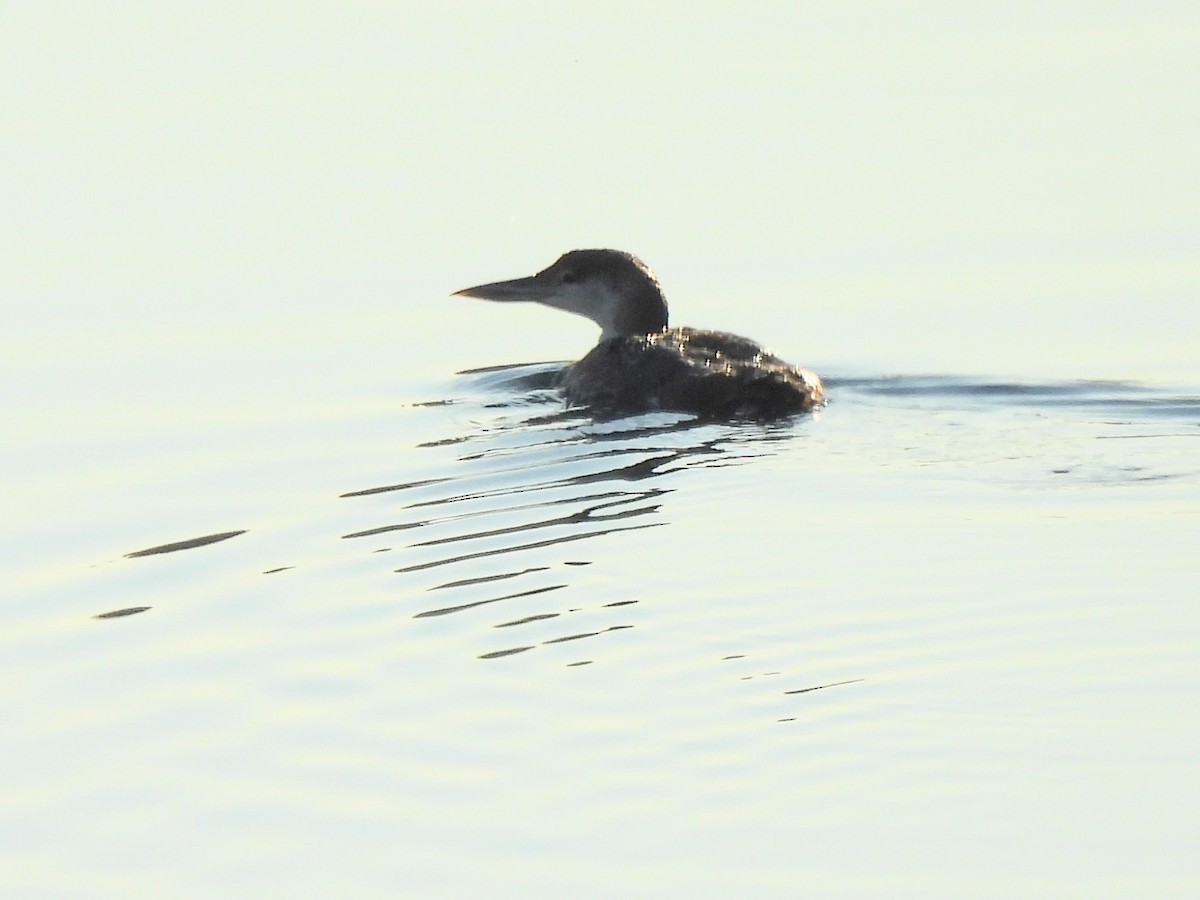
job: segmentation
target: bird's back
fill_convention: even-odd
[[[708,417],[770,418],[808,410],[825,402],[820,379],[811,371],[787,363],[747,339],[729,333],[685,328],[677,328],[640,336],[623,336],[604,340],[563,374],[562,386],[569,400],[601,413],[614,414],[660,409],[673,409]]]

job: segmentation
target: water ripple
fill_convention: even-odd
[[[951,400],[976,406],[1015,407],[1054,407],[1092,412],[1101,410],[1152,417],[1190,418],[1200,425],[1200,393],[1152,386],[1130,381],[1106,380],[1086,380],[1046,382],[996,381],[956,376],[920,376],[832,377],[826,380],[835,398],[840,393],[878,398],[904,398],[908,403],[923,402],[943,407]]]

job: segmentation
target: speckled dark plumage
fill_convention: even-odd
[[[806,411],[824,403],[823,387],[816,373],[790,364],[769,353],[750,340],[728,333],[677,327],[655,334],[616,337],[601,341],[584,358],[563,372],[560,385],[569,400],[601,414],[619,414],[661,409],[677,410],[707,417],[771,418]]]

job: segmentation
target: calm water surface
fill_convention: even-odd
[[[16,897],[1183,897],[1200,897],[1200,687],[1197,535],[1200,531],[1200,181],[1197,176],[1200,9],[1196,4],[762,4],[698,15],[693,4],[331,4],[83,4],[6,4],[0,38],[11,84],[0,151],[0,389],[3,401],[0,514],[0,895]],[[582,356],[596,339],[593,326],[553,311],[450,299],[456,288],[533,272],[574,247],[635,251],[662,277],[676,323],[745,333],[829,377],[832,405],[815,415],[773,425],[697,423],[669,414],[598,423],[560,406],[547,363],[452,374],[474,366]]]
[[[13,896],[204,896],[256,886],[294,896],[567,892],[579,895],[1190,896],[1200,875],[1193,850],[1200,808],[1196,583],[1200,582],[1200,391],[1111,382],[1001,383],[959,378],[834,373],[829,408],[785,423],[706,424],[668,413],[598,423],[560,405],[546,364],[463,373],[409,404],[369,398],[356,410],[288,425],[306,455],[226,460],[213,445],[172,452],[174,476],[196,488],[194,467],[208,472],[202,493],[130,486],[102,535],[63,541],[42,559],[14,560],[4,615],[6,810],[2,861]]]

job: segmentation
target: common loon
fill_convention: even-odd
[[[609,249],[572,250],[535,275],[458,290],[455,295],[491,300],[536,302],[589,318],[602,328],[599,342],[585,357],[562,372],[558,383],[568,400],[604,416],[667,408],[710,417],[772,418],[812,409],[825,403],[822,382],[814,372],[783,361],[750,340],[729,333],[680,327],[668,328],[668,306],[658,280],[646,264],[630,253]]]

